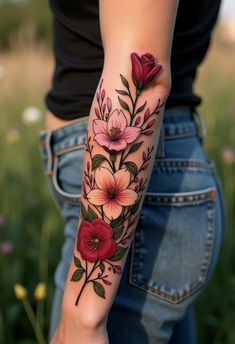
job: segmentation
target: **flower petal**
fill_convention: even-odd
[[[132,70],[132,76],[135,82],[136,86],[137,86],[142,79],[142,68],[141,64],[139,60],[139,56],[135,53],[133,53],[131,54]]]
[[[120,151],[125,149],[127,145],[127,141],[125,139],[121,138],[119,140],[115,141],[113,141],[109,144],[108,149],[111,150]]]
[[[119,192],[115,200],[116,200],[117,203],[122,206],[128,206],[134,204],[138,197],[137,193],[134,190],[130,189],[126,189],[128,190],[124,190],[120,192]]]
[[[98,187],[98,188],[107,192],[112,188],[115,186],[115,182],[114,177],[110,171],[106,168],[101,166],[102,167],[97,168],[95,174],[95,180]]]
[[[79,227],[78,232],[78,239],[84,238],[85,237],[89,237],[93,235],[94,233],[94,229],[91,223],[87,221],[82,221]]]
[[[150,83],[155,76],[162,70],[162,65],[159,64],[155,66],[151,71],[144,79],[143,84],[146,86]]]
[[[108,147],[112,141],[111,140],[109,135],[104,133],[98,133],[100,134],[96,134],[94,137],[95,140],[99,145],[104,146],[108,148]]]
[[[120,131],[120,136],[122,132],[123,132],[127,125],[127,120],[122,110],[119,111],[120,110],[116,110],[118,109],[114,110],[110,117],[109,117],[107,125],[108,133],[110,133],[110,130],[113,128],[119,128],[121,132]]]
[[[140,58],[140,62],[142,66],[144,63],[149,63],[150,62],[148,58],[147,59],[146,54],[143,54]]]
[[[118,190],[118,192],[119,192],[126,189],[129,185],[131,177],[130,172],[125,168],[123,168],[115,172],[114,176],[115,182],[115,186]]]
[[[103,244],[100,248],[99,246],[99,254],[98,254],[100,259],[105,259],[109,258],[113,256],[115,251],[116,245],[115,241],[113,239],[109,238],[109,239],[104,240]]]
[[[88,197],[89,202],[95,205],[102,205],[106,203],[109,199],[108,198],[108,193],[103,190],[97,189],[93,189],[95,190],[91,190],[87,195],[87,199]]]
[[[142,64],[148,62],[154,62],[154,56],[150,53],[144,53],[146,54],[142,55],[140,59],[141,63]]]
[[[107,218],[111,219],[115,219],[121,214],[122,210],[122,206],[121,206],[114,200],[110,200],[103,206],[103,210]]]
[[[78,243],[77,248],[81,255],[83,259],[88,260],[90,262],[95,262],[98,258],[99,251],[98,248],[95,250],[91,249],[86,243],[85,239],[81,239],[83,240],[79,240]]]
[[[147,63],[142,64],[143,74],[144,79],[151,71],[155,67],[155,63],[153,62],[148,61]]]
[[[102,219],[95,219],[92,223],[92,224],[97,235],[101,240],[109,239],[112,238],[113,233],[112,229],[109,224],[105,223]]]
[[[121,137],[125,140],[128,144],[131,143],[136,140],[136,139],[139,135],[141,131],[140,128],[136,127],[133,127],[129,126],[128,128],[127,126],[123,133]]]
[[[95,134],[98,134],[103,133],[107,134],[107,122],[103,120],[95,119],[97,120],[93,120],[93,130]]]

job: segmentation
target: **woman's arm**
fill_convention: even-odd
[[[178,2],[170,0],[100,0],[100,26],[105,55],[103,71],[91,106],[84,155],[83,187],[79,220],[78,236],[68,274],[63,300],[61,321],[55,342],[60,343],[85,343],[108,343],[105,327],[108,315],[118,288],[128,251],[132,242],[155,157],[165,102],[169,93],[171,84],[170,69],[170,56],[173,32]]]

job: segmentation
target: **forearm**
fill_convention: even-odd
[[[104,68],[91,106],[84,155],[83,191],[81,201],[81,212],[79,218],[78,236],[73,253],[75,258],[71,260],[63,301],[63,309],[87,328],[94,328],[105,322],[117,291],[125,261],[135,232],[144,197],[154,162],[164,109],[164,105],[170,89],[170,50],[177,3],[171,0],[165,1],[150,0],[139,1],[137,6],[135,1],[114,1],[100,0],[101,31],[105,54]],[[138,68],[140,67],[133,52],[140,56],[146,53],[153,54],[156,64],[152,64],[153,78],[141,78]],[[123,20],[120,24],[110,15],[110,11]],[[120,15],[128,10],[128,15]],[[158,63],[163,66],[158,68]]]
[[[83,192],[81,200],[81,211],[79,219],[78,236],[73,254],[80,260],[72,260],[66,287],[67,301],[87,318],[94,321],[104,319],[110,308],[118,286],[128,250],[133,239],[141,208],[156,152],[162,118],[166,92],[158,91],[157,87],[149,86],[138,94],[130,76],[131,66],[129,66],[129,73],[125,71],[121,73],[123,81],[129,88],[123,85],[120,74],[118,82],[111,74],[103,73],[91,108],[84,154],[84,163]],[[103,230],[106,236],[101,235]],[[96,226],[97,222],[100,227]]]

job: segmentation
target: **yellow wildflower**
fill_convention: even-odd
[[[27,292],[26,288],[24,288],[20,283],[19,285],[18,283],[14,285],[14,289],[15,293],[17,299],[22,300],[26,298],[28,293]]]
[[[38,283],[36,287],[34,293],[34,297],[35,295],[36,300],[41,300],[45,299],[46,295],[46,284],[43,282],[39,282],[41,283]]]

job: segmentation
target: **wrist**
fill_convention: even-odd
[[[81,331],[89,333],[98,332],[102,332],[106,331],[106,327],[108,315],[106,312],[104,315],[104,310],[99,309],[99,308],[94,306],[94,304],[90,306],[88,304],[84,305],[82,303],[75,308],[74,303],[71,303],[71,299],[73,299],[73,290],[67,290],[64,294],[61,311],[61,318],[66,325],[67,322],[71,326],[80,330]]]
[[[94,344],[109,344],[108,337],[106,326],[106,321],[99,322],[97,318],[88,314],[83,308],[83,314],[79,314],[79,312],[75,312],[74,309],[67,305],[67,309],[63,304],[60,323],[57,332],[57,339],[54,343],[67,343],[76,344],[79,337],[79,343]]]

